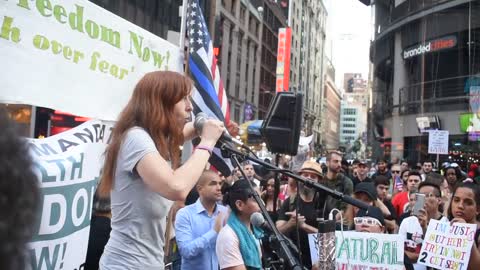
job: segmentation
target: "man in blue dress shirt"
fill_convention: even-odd
[[[222,199],[221,187],[222,181],[217,173],[210,171],[205,171],[201,176],[196,187],[199,194],[199,199],[193,204],[185,207],[179,210],[176,216],[175,226],[176,238],[182,260],[181,265],[181,270],[192,270],[196,269],[203,270],[219,270],[218,261],[215,250],[217,236],[220,230],[223,226],[228,208],[216,203]]]

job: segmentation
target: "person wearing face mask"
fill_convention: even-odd
[[[296,244],[298,239],[300,244],[299,248],[302,254],[302,264],[309,269],[313,266],[310,257],[310,251],[308,239],[308,234],[313,233],[317,233],[317,217],[319,217],[317,213],[315,199],[315,189],[307,187],[301,183],[298,183],[298,191],[294,201],[286,200],[279,211],[278,220],[276,224],[279,231],[291,239]],[[323,178],[323,174],[321,172],[321,165],[315,162],[307,160],[303,164],[298,174],[313,181],[318,182]],[[299,234],[299,240],[297,237],[296,229],[295,231],[298,222]],[[298,214],[296,210],[297,199],[298,201]]]

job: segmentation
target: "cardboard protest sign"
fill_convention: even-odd
[[[353,231],[335,231],[336,241],[336,269],[346,270],[355,269],[376,269],[403,270],[404,266],[403,257],[404,259],[404,239],[401,235],[395,234],[362,233]],[[309,242],[312,262],[318,261],[318,250],[319,246],[317,242],[317,234],[309,234]]]
[[[455,223],[452,225],[449,223],[437,221],[432,219],[429,223],[418,261],[418,263],[431,267],[439,269],[451,269],[460,270],[467,269],[476,228],[476,224]]]

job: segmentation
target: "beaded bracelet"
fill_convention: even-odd
[[[213,150],[213,148],[205,146],[199,145],[194,149],[199,149],[208,151],[210,155],[212,154]]]

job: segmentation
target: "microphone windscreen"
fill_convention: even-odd
[[[194,129],[199,133],[200,133],[203,127],[204,122],[208,119],[208,115],[206,113],[202,112],[199,112],[195,117],[194,125]]]
[[[258,212],[256,212],[251,215],[250,220],[251,224],[257,227],[261,227],[264,224],[265,220],[262,214]]]

